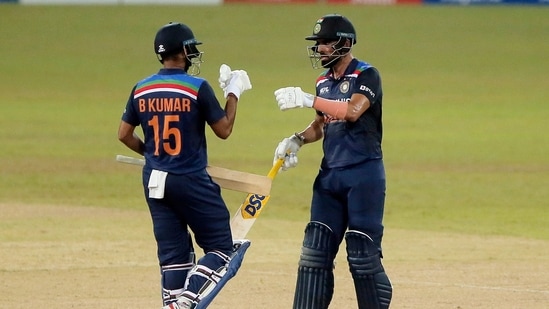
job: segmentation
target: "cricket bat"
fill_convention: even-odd
[[[267,176],[262,176],[218,167],[208,166],[207,169],[212,179],[218,183],[222,188],[236,191],[247,192],[247,196],[232,218],[230,223],[232,234],[234,240],[244,239],[270,198],[271,185],[273,180],[282,166],[284,159],[278,159],[269,172]],[[144,159],[125,156],[117,154],[116,159],[118,162],[142,166],[146,163]]]
[[[225,189],[247,193],[254,192],[261,195],[269,195],[270,193],[272,183],[272,179],[267,176],[254,174],[240,171],[232,170],[225,168],[213,166],[207,166],[206,170],[215,182],[221,187]],[[116,155],[116,161],[123,163],[142,166],[146,164],[144,158],[138,158],[121,155]]]
[[[230,222],[233,240],[244,239],[270,198],[270,194],[264,195],[250,192],[238,209],[232,218]],[[278,159],[267,175],[269,179],[273,180],[282,166],[284,159]]]

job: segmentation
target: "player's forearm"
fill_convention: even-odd
[[[313,108],[326,114],[330,115],[335,118],[340,120],[344,120],[347,114],[348,104],[347,102],[342,102],[338,101],[330,100],[316,96],[313,103]]]
[[[144,152],[145,146],[143,142],[137,135],[133,134],[131,135],[120,138],[120,141],[128,147],[128,148],[141,155],[144,155]]]
[[[211,126],[216,136],[222,139],[227,139],[231,135],[234,125],[236,117],[237,105],[238,99],[234,95],[230,94],[227,97],[227,101],[225,107],[225,117],[222,117],[220,120],[213,124]]]
[[[315,97],[313,108],[314,108],[327,114],[330,115],[339,120],[344,120],[348,121],[353,122],[357,121],[362,114],[369,108],[371,104],[368,98],[361,94],[353,94],[349,102],[343,102],[321,98],[319,97]]]
[[[297,134],[303,137],[303,139],[302,140],[304,144],[311,143],[315,142],[323,138],[323,132],[321,124],[322,122],[322,116],[317,116],[317,118],[306,128],[302,131]]]
[[[136,127],[124,121],[121,121],[118,132],[118,139],[129,148],[140,155],[144,154],[145,147],[144,143],[134,131]]]
[[[226,101],[225,110],[226,116],[229,121],[232,127],[233,126],[235,121],[237,108],[238,98],[234,95],[231,92],[227,97]]]

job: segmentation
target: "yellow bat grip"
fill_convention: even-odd
[[[284,161],[284,158],[279,158],[281,159],[278,159],[269,172],[267,176],[268,177],[271,179],[275,179],[274,178],[277,174],[281,167]]]

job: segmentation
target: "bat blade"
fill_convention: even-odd
[[[270,198],[270,195],[263,195],[255,193],[249,193],[232,218],[230,223],[231,225],[232,236],[234,240],[240,239],[244,239],[255,222],[265,207]],[[285,159],[279,159],[273,166],[266,177],[269,177],[272,181],[277,174]]]
[[[221,187],[225,189],[240,191],[244,190],[245,188],[250,189],[245,199],[231,219],[230,223],[233,239],[244,239],[269,200],[272,181],[278,173],[285,159],[279,159],[272,167],[267,176],[262,176],[246,173],[215,167],[207,167],[212,179],[217,180]],[[116,159],[118,162],[142,166],[146,163],[144,159],[125,156],[117,154]]]
[[[145,166],[145,161],[144,159],[136,158],[128,156],[120,155],[116,155],[116,161],[123,163],[135,165]]]
[[[213,166],[206,166],[208,173],[219,186],[225,189],[247,193],[251,192],[255,192],[255,194],[265,195],[269,195],[270,193],[272,182],[272,178],[267,176],[259,175]],[[142,166],[145,165],[145,160],[141,158],[138,158],[121,155],[116,155],[116,161],[123,163]]]

